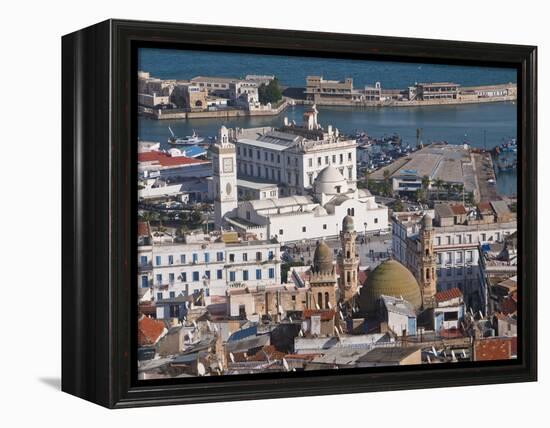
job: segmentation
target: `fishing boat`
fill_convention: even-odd
[[[193,134],[191,136],[187,136],[184,138],[177,137],[169,126],[168,128],[171,135],[172,136],[168,139],[168,143],[174,145],[196,145],[201,143],[204,142],[204,138],[201,137],[196,134],[194,130],[193,129]]]

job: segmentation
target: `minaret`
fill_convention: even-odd
[[[213,175],[214,209],[216,227],[221,229],[224,222],[224,216],[237,208],[237,189],[236,166],[236,156],[235,145],[229,141],[229,134],[226,127],[222,126],[220,129],[217,142],[211,146],[210,150],[212,155]]]
[[[424,309],[434,306],[434,297],[436,293],[436,260],[433,248],[434,235],[433,220],[429,214],[425,214],[422,219],[422,227],[419,233],[419,237],[421,245],[421,253],[419,256],[420,263],[417,277],[421,289],[422,299]]]
[[[310,289],[308,301],[308,309],[313,309],[328,310],[336,308],[336,273],[333,263],[332,250],[324,241],[320,241],[317,245],[314,254],[313,266],[310,271]]]
[[[359,263],[359,258],[357,254],[356,243],[357,234],[354,227],[353,217],[349,216],[344,217],[342,230],[340,233],[341,247],[342,251],[338,258],[339,269],[340,273],[339,281],[340,301],[343,303],[352,303],[353,298],[357,292],[358,280],[357,275]]]

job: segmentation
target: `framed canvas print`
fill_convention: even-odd
[[[528,381],[536,381],[536,47],[197,25],[110,20],[63,37],[63,309],[62,390],[111,408]]]

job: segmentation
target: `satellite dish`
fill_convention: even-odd
[[[230,352],[229,355],[230,359],[232,363],[235,363],[235,359],[233,353]]]
[[[197,365],[197,371],[199,375],[200,376],[204,376],[206,374],[206,370],[204,365],[200,362],[198,362]]]
[[[433,345],[432,347],[432,353],[435,354],[433,355],[437,357],[438,355],[438,354],[435,348],[434,347]]]
[[[293,322],[292,317],[289,316],[288,318],[290,323],[292,323]]]
[[[327,302],[327,304],[330,310],[331,308],[332,310],[332,306],[330,302],[331,301]]]

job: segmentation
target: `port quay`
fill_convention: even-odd
[[[278,115],[290,106],[298,104],[324,106],[365,107],[412,107],[473,104],[509,101],[516,101],[517,85],[513,83],[471,86],[464,86],[451,82],[439,82],[415,83],[411,86],[401,89],[384,89],[380,82],[361,88],[354,88],[352,77],[341,80],[327,80],[320,76],[307,76],[304,87],[281,86],[282,99],[276,103],[261,103],[258,96],[258,90],[261,85],[266,85],[276,77],[272,75],[248,75],[243,79],[238,78],[197,76],[188,80],[162,79],[157,78],[144,71],[139,71],[138,76],[139,93],[138,97],[139,113],[144,116],[159,120],[167,120]]]

